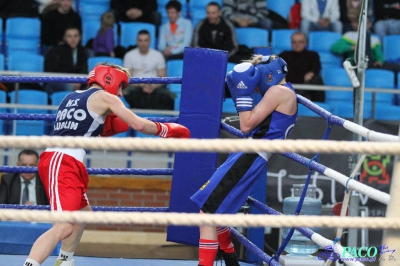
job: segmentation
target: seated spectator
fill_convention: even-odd
[[[343,33],[345,33],[348,31],[352,31],[353,29],[351,23],[359,19],[359,17],[361,10],[361,0],[339,0],[340,12],[340,21],[342,22],[343,28]]]
[[[41,43],[43,48],[43,52],[46,53],[51,46],[62,44],[64,41],[64,34],[66,29],[70,27],[74,27],[78,28],[80,32],[82,31],[81,18],[78,13],[73,10],[72,6],[73,0],[59,0],[59,7],[46,13],[46,14],[42,16],[41,31]]]
[[[334,43],[331,47],[331,52],[335,54],[340,55],[345,59],[350,59],[352,64],[355,65],[354,59],[356,46],[358,38],[358,20],[352,21],[352,31],[349,31],[344,34],[341,39]],[[384,64],[384,59],[382,50],[382,46],[380,40],[376,36],[372,36],[368,30],[367,33],[367,39],[366,44],[370,45],[366,47],[365,51],[368,58],[368,68],[382,68]],[[368,29],[372,26],[368,18],[367,27]]]
[[[150,48],[150,33],[146,30],[140,30],[137,36],[137,48],[127,52],[124,57],[123,62],[123,66],[129,69],[132,77],[166,77],[166,63],[163,54],[157,50]],[[131,108],[144,109],[149,109],[174,110],[174,100],[175,96],[172,92],[168,90],[165,84],[135,84],[128,86],[123,92],[125,99],[129,103]]]
[[[272,20],[268,18],[268,14],[267,5],[265,0],[224,0],[223,2],[222,13],[223,17],[230,21],[234,26],[242,28],[247,27],[253,27],[262,28],[268,30],[272,30]]]
[[[320,74],[321,68],[321,64],[319,56],[317,52],[307,50],[307,38],[305,34],[301,32],[296,32],[291,35],[292,50],[282,52],[279,56],[285,60],[288,65],[289,70],[286,76],[286,80],[294,84],[303,84],[324,85]],[[323,102],[325,101],[325,91],[307,90],[296,90],[296,93],[305,97],[312,101]]]
[[[115,11],[117,20],[118,22],[122,21],[123,22],[141,22],[152,23],[158,27],[161,21],[161,17],[157,10],[157,0],[134,0],[136,1],[128,0],[111,0],[110,7]]]
[[[162,52],[167,60],[176,59],[182,59],[183,57],[184,48],[190,46],[192,39],[193,33],[193,29],[192,22],[189,20],[180,16],[182,7],[179,1],[174,0],[168,2],[165,8],[166,8],[169,21],[161,26],[159,34],[158,50]]]
[[[374,0],[374,6],[375,18],[374,31],[379,37],[382,43],[384,36],[389,35],[396,34],[400,34],[400,0],[378,0],[380,1]]]
[[[45,57],[45,64],[44,68],[45,72],[69,73],[84,74],[88,74],[88,53],[86,49],[80,45],[81,38],[81,34],[79,29],[75,27],[70,27],[65,30],[64,39],[64,43],[51,48]],[[50,94],[57,91],[71,91],[83,88],[83,84],[77,83],[49,83],[45,85],[45,91]]]
[[[339,7],[338,0],[302,0],[301,5],[301,31],[308,36],[310,31],[332,31],[337,33],[342,34],[342,24],[340,20],[340,11]]]
[[[44,187],[37,173],[8,173],[1,176],[0,193],[0,204],[8,204],[31,205],[48,205],[49,203]],[[18,159],[17,166],[28,167],[36,167],[38,164],[39,156],[36,151],[29,149],[24,149],[18,155]]]
[[[113,12],[105,12],[101,17],[101,26],[97,34],[93,40],[93,51],[95,56],[106,56],[115,57],[114,48],[115,45],[114,40],[114,31],[115,17]]]
[[[221,50],[228,51],[228,59],[230,62],[239,63],[243,58],[238,54],[239,48],[237,41],[234,27],[229,21],[222,17],[222,13],[219,4],[215,2],[210,2],[206,7],[206,11],[207,15],[206,19],[201,20],[197,25],[195,29],[193,42],[193,46],[196,47],[209,48]]]
[[[38,17],[38,5],[36,1],[34,0],[2,0],[4,1],[0,1],[0,14],[1,18],[5,19],[13,17]]]

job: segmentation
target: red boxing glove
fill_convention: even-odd
[[[119,133],[125,132],[129,130],[129,125],[121,119],[114,114],[113,113],[105,117],[103,132],[99,135],[102,137],[107,137],[112,136]]]
[[[164,138],[190,138],[190,131],[185,127],[179,124],[173,123],[164,123],[154,122],[157,126],[157,131],[156,135],[157,135]]]

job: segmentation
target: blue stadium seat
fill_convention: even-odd
[[[222,0],[213,1],[211,0],[198,0],[194,1],[189,1],[188,9],[190,13],[190,17],[193,24],[193,27],[196,27],[197,23],[201,20],[206,18],[206,9],[207,5],[211,2],[217,2],[220,6],[222,9]]]
[[[5,36],[5,52],[7,56],[9,51],[32,51],[38,53],[40,52],[40,43],[41,21],[37,18],[16,17],[12,18],[8,18],[6,23]],[[18,41],[25,43],[18,45]]]
[[[88,67],[89,71],[93,69],[98,63],[111,63],[116,64],[122,66],[123,62],[124,61],[120,58],[115,57],[99,56],[94,56],[96,57],[92,57],[88,58]]]
[[[1,90],[0,91],[0,103],[3,104],[7,103],[7,95],[5,91]],[[0,120],[0,131],[3,136],[6,129],[5,128],[6,122],[5,124],[4,120]],[[7,109],[5,108],[0,108],[0,113],[7,113]]]
[[[8,70],[13,71],[39,72],[43,72],[44,70],[44,56],[38,54],[23,52],[13,52],[8,55]]]
[[[314,31],[309,33],[309,40],[308,49],[311,50],[318,52],[330,52],[330,49],[333,43],[334,43],[341,38],[341,34],[333,32],[327,31]]]
[[[396,121],[400,121],[400,106],[390,105],[381,105],[383,106],[376,107],[375,110],[375,119],[378,120],[385,120]]]
[[[322,68],[333,67],[340,67],[342,62],[342,61],[341,57],[333,54],[329,52],[318,52],[319,55]]]
[[[61,102],[71,91],[58,91],[60,92],[55,92],[50,95],[51,103],[53,105],[58,106]]]
[[[14,130],[14,135],[33,135],[40,136],[46,134],[45,125],[46,127],[46,122],[42,120],[20,120],[16,122],[16,130]],[[48,103],[48,95],[46,92],[34,90],[18,90],[18,104],[42,105],[47,107]],[[42,114],[46,114],[48,109],[36,109],[18,108],[17,113]],[[9,93],[11,103],[15,103],[16,93],[17,92],[13,91]]]
[[[331,67],[322,70],[321,73],[323,80],[324,84],[328,86],[332,86],[347,87],[352,88],[352,85],[344,68],[335,67]],[[330,103],[339,101],[349,103],[353,103],[353,93],[350,91],[334,91],[326,90],[325,93],[325,102]]]
[[[268,46],[268,40],[269,34],[267,30],[265,29],[250,27],[246,27],[248,28],[237,28],[235,29],[237,37],[238,44],[247,46],[248,48],[252,48],[262,46]]]
[[[92,21],[91,20],[87,21],[83,21],[82,24],[82,37],[81,42],[83,46],[85,46],[89,40],[95,38],[99,29],[100,29],[100,20],[96,21]],[[114,26],[114,46],[117,46],[119,42],[118,38],[118,26],[116,23]]]
[[[381,69],[367,69],[365,75],[365,87],[368,88],[395,89],[395,81],[394,76],[395,78],[394,72],[389,70]],[[395,98],[394,94],[382,93],[376,93],[375,100],[377,105],[386,104],[395,104]]]
[[[110,3],[106,1],[101,1],[98,0],[94,1],[80,1],[79,6],[79,13],[82,19],[82,21],[100,21],[101,17],[102,14],[109,10],[110,10]]]
[[[229,114],[233,114],[237,115],[237,111],[234,103],[232,99],[233,98],[227,98],[223,101],[222,112],[222,113]]]
[[[120,45],[126,48],[130,46],[136,45],[136,43],[137,35],[139,31],[144,29],[149,31],[151,40],[150,47],[155,49],[157,40],[156,39],[156,29],[154,25],[149,23],[133,22],[120,22]]]
[[[4,54],[0,53],[0,71],[6,70],[5,69],[5,61]]]
[[[292,50],[291,43],[291,37],[293,33],[297,31],[298,30],[290,29],[275,29],[277,30],[272,30],[271,43],[272,48],[274,54],[279,54],[284,51],[290,51]]]
[[[283,17],[283,18],[287,20],[288,19],[290,10],[293,5],[294,5],[295,1],[296,0],[277,0],[273,1],[267,1],[267,6],[268,10],[271,10]]]
[[[183,60],[178,59],[176,60],[171,60],[167,61],[166,69],[166,73],[167,77],[182,77],[183,71]],[[169,90],[173,92],[180,98],[182,84],[169,84],[168,86]]]
[[[385,35],[383,39],[383,53],[385,61],[387,61],[400,62],[400,51],[399,47],[400,43],[400,35]]]
[[[298,116],[311,117],[320,117],[320,115],[319,115],[302,104],[298,104]],[[317,105],[329,112],[332,112],[332,108],[330,104],[329,103],[317,102],[313,102]]]
[[[233,70],[233,67],[237,64],[230,62],[228,62],[227,67],[227,71],[225,72],[229,73],[228,72]]]

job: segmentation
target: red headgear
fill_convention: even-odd
[[[105,65],[98,65],[93,68],[93,70],[89,72],[87,85],[89,86],[94,83],[100,84],[99,85],[108,92],[114,95],[117,95],[117,92],[120,85],[122,82],[124,84],[124,88],[126,88],[129,82],[128,77],[126,73],[111,66]]]

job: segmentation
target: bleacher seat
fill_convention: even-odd
[[[320,117],[320,115],[319,115],[302,104],[298,104],[298,116],[311,117]],[[332,108],[330,104],[328,103],[318,102],[314,102],[315,104],[329,112],[332,112]]]
[[[44,70],[44,56],[38,54],[23,52],[13,52],[8,55],[8,70],[13,71],[37,72],[43,72]]]
[[[3,104],[7,103],[7,95],[5,91],[1,90],[0,91],[0,103]],[[0,131],[4,136],[5,129],[6,131],[5,126],[6,124],[3,119],[2,121],[0,118]],[[7,113],[7,109],[5,108],[0,108],[0,113]]]
[[[318,52],[330,52],[330,49],[333,43],[334,43],[341,38],[341,34],[333,32],[327,31],[313,31],[309,33],[309,40],[308,49],[311,50]]]
[[[5,61],[4,54],[0,53],[0,71],[6,70],[5,69]]]
[[[322,68],[336,67],[340,67],[342,62],[342,61],[341,57],[329,52],[318,52],[319,55]]]
[[[58,106],[61,102],[71,91],[57,91],[59,92],[55,92],[50,95],[51,103],[53,105]]]
[[[101,17],[102,14],[109,10],[110,10],[110,2],[108,1],[103,1],[97,0],[95,1],[80,1],[79,4],[79,9],[78,11],[82,19],[82,21],[100,21]]]
[[[250,27],[246,27],[248,28],[237,28],[235,29],[238,43],[240,45],[244,45],[250,48],[258,47],[263,46],[268,46],[268,40],[269,34],[267,30],[265,29]]]
[[[267,1],[267,6],[268,10],[271,10],[283,17],[283,18],[287,20],[288,19],[290,10],[293,5],[294,5],[295,1],[296,0],[277,0],[273,1]]]
[[[230,62],[228,62],[227,67],[227,72],[226,70],[227,73],[233,70],[233,67],[237,64]]]
[[[16,128],[14,131],[14,135],[33,135],[40,136],[46,134],[46,128],[45,130],[46,122],[43,120],[17,120],[16,123]],[[46,92],[34,90],[18,90],[18,104],[42,105],[47,107],[48,103],[48,95]],[[45,114],[48,112],[47,109],[38,109],[20,108],[15,112],[19,113],[40,114]],[[15,104],[16,96],[16,91],[9,92],[10,102]]]
[[[233,98],[227,98],[223,101],[222,112],[223,113],[228,114],[232,114],[237,115],[237,111],[234,103],[232,99]]]
[[[400,35],[385,35],[383,39],[383,53],[385,61],[400,62],[400,51],[399,47],[400,43]]]
[[[88,67],[89,71],[93,69],[98,63],[111,63],[122,66],[123,62],[124,61],[120,58],[115,57],[99,56],[94,56],[96,57],[92,57],[88,58]]]
[[[294,32],[296,32],[296,30],[292,29],[275,29],[277,30],[272,30],[271,37],[271,44],[273,51],[274,54],[279,54],[284,51],[290,51],[292,50],[291,41],[291,37]]]
[[[211,0],[198,0],[194,1],[189,1],[188,9],[190,13],[189,15],[194,27],[195,28],[199,21],[206,18],[206,9],[207,5],[211,2],[217,2],[220,6],[222,9],[222,0],[213,1]]]
[[[183,60],[179,59],[175,60],[171,60],[167,61],[166,69],[166,73],[167,77],[182,77],[183,71]],[[178,98],[179,97],[180,98],[182,84],[169,84],[168,86],[169,90],[176,94]]]
[[[6,22],[5,37],[5,52],[7,56],[10,52],[18,51],[31,51],[35,53],[40,53],[40,42],[41,22],[38,18],[18,17],[8,18]],[[20,46],[18,41],[21,41]]]
[[[155,49],[157,40],[156,39],[156,29],[154,25],[149,23],[133,22],[120,22],[120,45],[126,48],[130,46],[136,45],[136,43],[137,35],[139,31],[144,29],[149,31],[151,40],[150,47]]]

